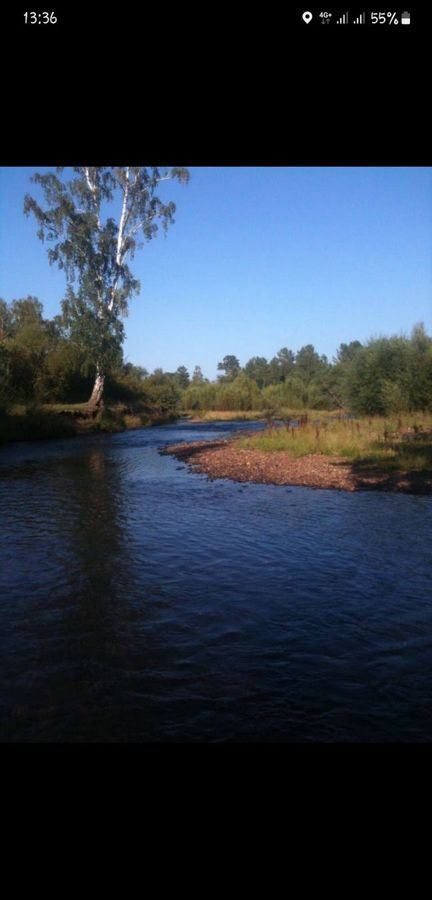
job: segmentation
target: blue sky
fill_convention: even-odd
[[[319,353],[333,358],[340,343],[384,334],[409,333],[413,325],[421,320],[432,333],[432,168],[368,168],[192,167],[189,185],[164,184],[164,197],[177,203],[176,221],[164,239],[163,233],[137,253],[131,267],[141,282],[141,295],[132,298],[126,328],[125,357],[150,371],[159,366],[171,372],[183,364],[191,371],[199,364],[207,378],[217,377],[217,364],[226,354],[235,354],[243,366],[252,355],[271,357],[284,345],[295,351],[311,342]],[[0,168],[0,295],[7,301],[32,294],[42,300],[47,318],[58,313],[65,290],[65,274],[49,266],[45,246],[36,238],[36,223],[22,214],[24,194],[37,192],[29,177],[35,172],[47,169]]]

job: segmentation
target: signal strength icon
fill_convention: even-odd
[[[345,12],[336,22],[336,24],[348,24],[348,12]]]
[[[365,24],[365,12],[363,12],[354,20],[353,24]]]

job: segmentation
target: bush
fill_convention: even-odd
[[[103,408],[97,415],[95,419],[95,425],[98,430],[104,433],[109,433],[107,434],[122,432],[125,428],[125,422],[123,416],[120,414],[116,414],[110,409]]]

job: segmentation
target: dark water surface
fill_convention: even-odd
[[[430,741],[432,737],[432,593],[431,588],[432,498],[368,492],[354,494],[309,488],[238,484],[189,473],[175,458],[159,456],[157,448],[166,443],[220,436],[253,426],[237,423],[211,425],[182,423],[113,435],[16,445],[0,450],[0,724],[2,741]]]

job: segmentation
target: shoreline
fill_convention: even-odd
[[[0,414],[0,449],[14,443],[44,440],[54,440],[98,434],[112,434],[160,425],[168,424],[176,418],[169,413],[164,413],[160,408],[143,405],[128,405],[119,402],[105,405],[101,408],[92,410],[84,404],[68,405],[55,404],[51,406],[43,405],[18,412]]]
[[[415,470],[384,472],[377,467],[373,468],[351,463],[345,459],[316,454],[295,458],[283,451],[266,452],[254,449],[242,449],[235,446],[235,437],[210,441],[185,442],[159,449],[160,455],[170,455],[187,464],[191,471],[206,475],[210,480],[227,479],[238,482],[307,487],[318,489],[333,489],[351,492],[371,490],[416,494],[432,494],[432,471],[420,472]]]

